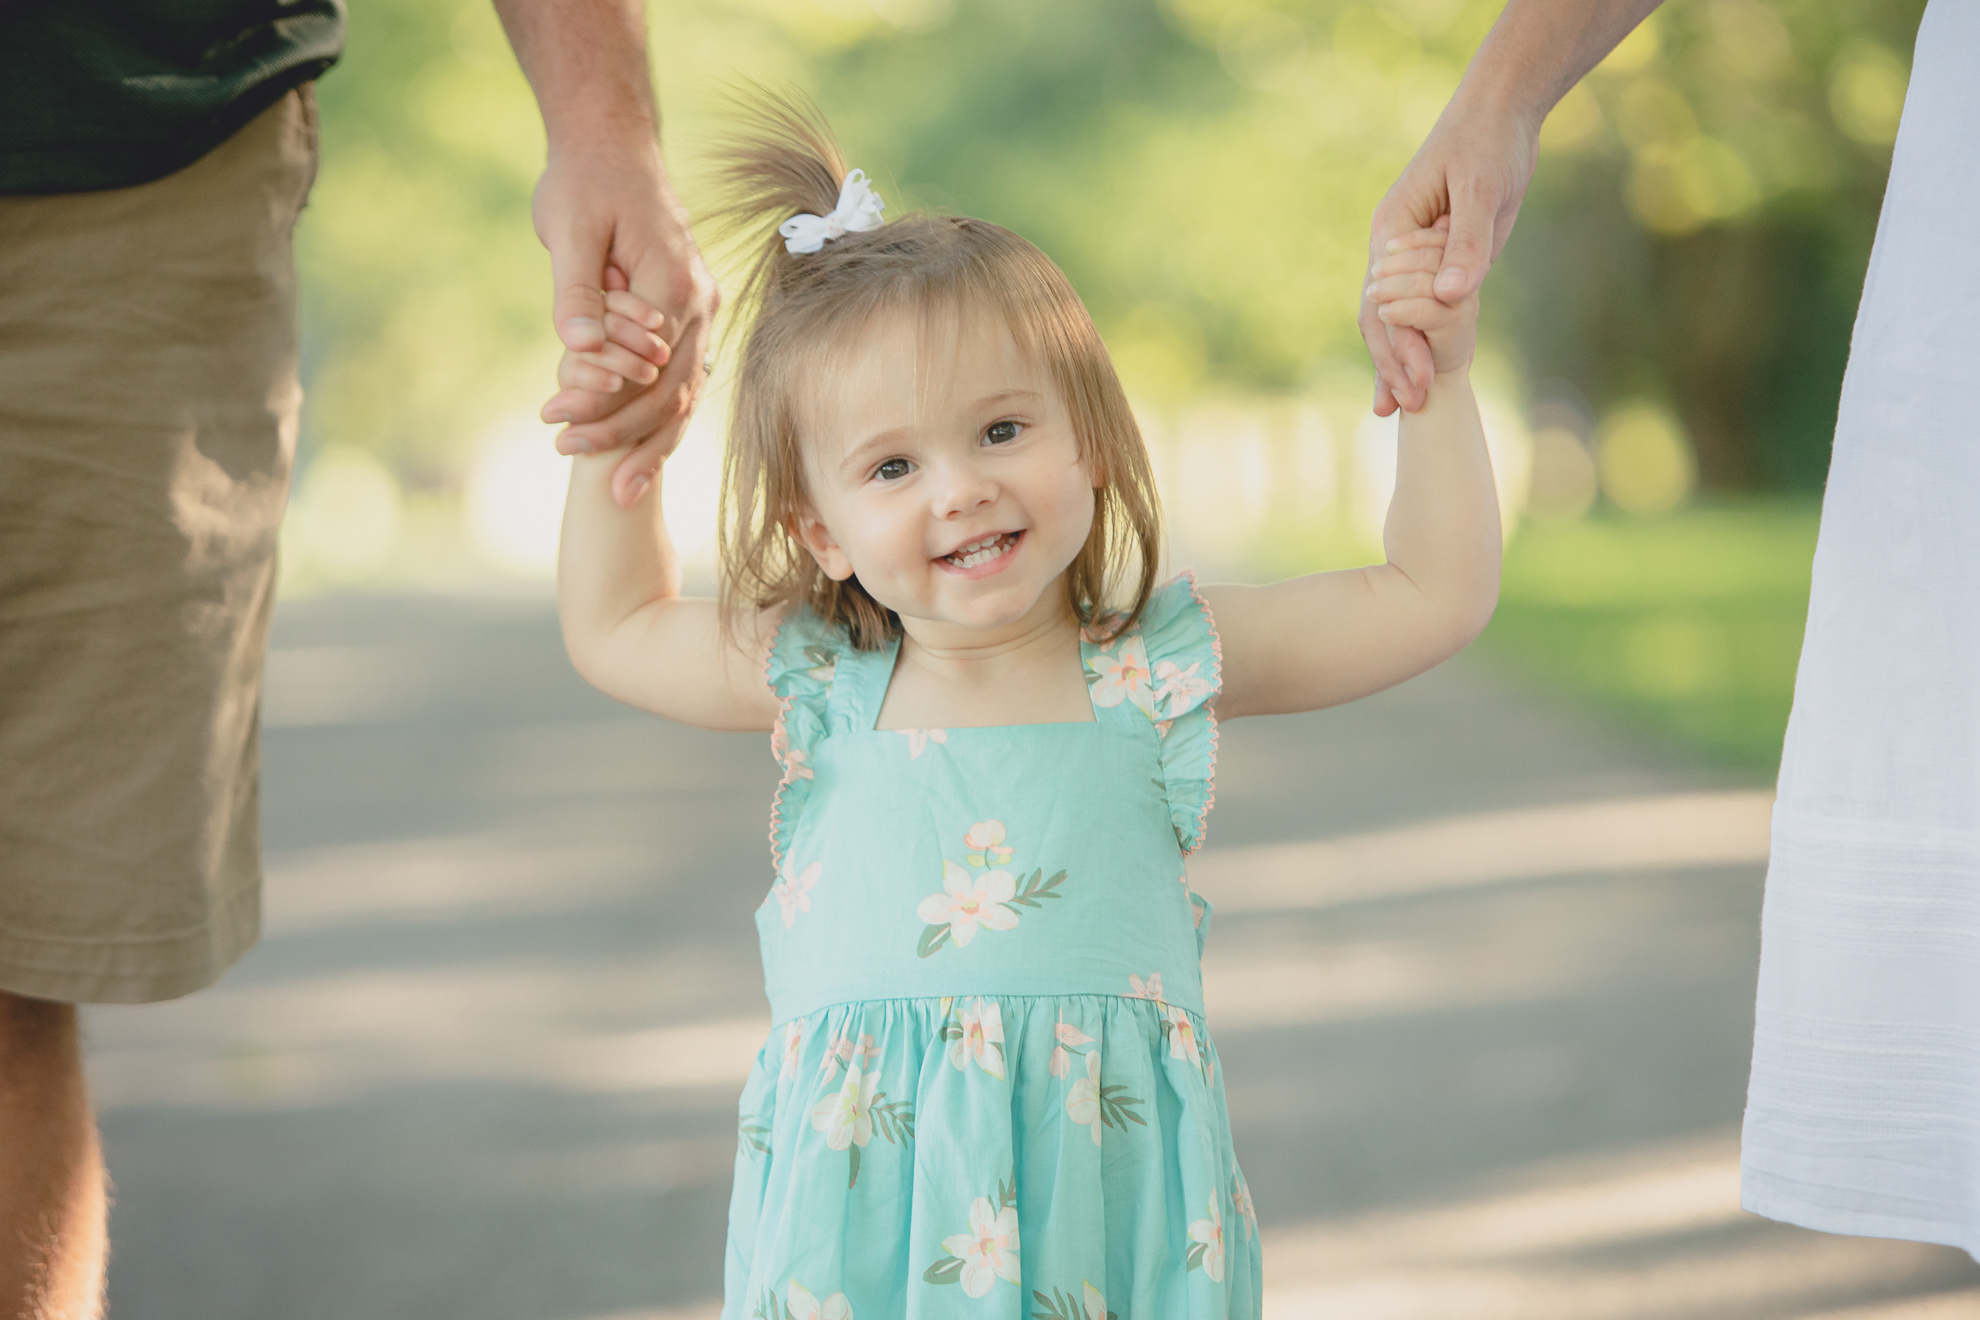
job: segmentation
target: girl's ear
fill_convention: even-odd
[[[808,507],[789,516],[788,525],[790,533],[812,556],[826,575],[836,581],[847,581],[854,573],[849,559],[815,511]]]

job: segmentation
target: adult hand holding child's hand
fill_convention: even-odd
[[[1440,376],[1469,366],[1475,347],[1478,298],[1475,291],[1453,302],[1444,301],[1440,271],[1450,263],[1450,217],[1442,217],[1433,226],[1394,237],[1385,244],[1386,254],[1372,266],[1364,296],[1384,327],[1414,331],[1425,341],[1435,376]],[[1424,382],[1426,398],[1429,381]]]
[[[556,441],[560,453],[604,453],[632,446],[613,472],[612,496],[621,507],[637,502],[679,436],[704,382],[703,364],[720,293],[691,236],[686,212],[673,193],[658,142],[658,113],[648,72],[645,13],[638,0],[577,0],[551,5],[522,0],[495,0],[495,6],[542,112],[549,155],[531,209],[536,233],[550,254],[554,289],[553,322],[566,351],[558,392],[541,409],[544,422],[567,425]]]
[[[1389,257],[1392,244],[1443,219],[1448,239],[1440,247],[1433,296],[1451,305],[1474,297],[1513,227],[1537,158],[1537,125],[1509,113],[1473,112],[1455,97],[1440,123],[1373,214],[1370,249],[1371,271]],[[1412,324],[1378,316],[1377,304],[1364,292],[1358,321],[1378,377],[1373,410],[1380,416],[1423,408],[1434,368],[1430,344]]]
[[[720,294],[689,232],[686,217],[667,185],[654,148],[651,174],[626,187],[614,186],[615,168],[567,167],[553,157],[538,188],[534,210],[539,236],[550,251],[556,292],[553,318],[565,351],[558,372],[559,392],[543,405],[544,421],[568,424],[556,441],[560,453],[606,452],[632,446],[613,476],[613,498],[623,506],[638,499],[679,439],[705,378],[704,363]]]

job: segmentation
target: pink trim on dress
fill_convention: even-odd
[[[781,876],[783,854],[779,844],[782,806],[787,789],[796,777],[788,752],[786,718],[795,700],[792,696],[779,693],[771,674],[781,633],[790,620],[788,606],[772,631],[764,663],[764,682],[780,703],[771,738],[771,751],[783,771],[772,801],[769,824],[769,839],[773,864],[773,876]]]
[[[1200,610],[1209,633],[1215,665],[1215,695],[1205,702],[1203,707],[1209,726],[1211,742],[1209,764],[1206,774],[1206,798],[1198,817],[1192,843],[1182,851],[1185,857],[1200,848],[1207,833],[1207,818],[1215,803],[1215,774],[1219,737],[1218,722],[1213,706],[1222,690],[1223,652],[1213,613],[1201,593],[1193,570],[1185,570],[1177,576],[1187,580],[1192,598]]]

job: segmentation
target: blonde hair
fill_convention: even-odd
[[[745,609],[800,603],[847,628],[856,648],[877,648],[899,631],[899,618],[867,593],[854,576],[841,583],[827,576],[794,536],[791,524],[808,506],[800,441],[800,378],[826,345],[889,311],[986,308],[1000,313],[1021,350],[1037,355],[1064,399],[1085,465],[1099,477],[1092,531],[1065,575],[1069,606],[1083,627],[1116,633],[1138,618],[1154,585],[1161,545],[1159,504],[1144,441],[1100,336],[1069,280],[1041,250],[1009,230],[969,217],[919,213],[828,241],[816,254],[791,255],[774,231],[798,212],[825,215],[834,209],[848,167],[828,125],[810,101],[750,86],[737,95],[742,128],[722,144],[724,204],[714,213],[754,255],[742,291],[741,349],[724,463],[720,533],[721,611],[726,632]]]

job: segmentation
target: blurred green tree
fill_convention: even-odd
[[[1173,405],[1206,388],[1292,394],[1361,357],[1354,321],[1370,211],[1440,112],[1499,0],[727,0],[719,5],[653,0],[655,63],[668,115],[668,147],[693,205],[697,142],[713,130],[711,95],[728,73],[812,89],[892,204],[949,207],[1012,225],[1059,259],[1088,299],[1137,396]],[[1488,295],[1486,334],[1533,379],[1565,379],[1600,409],[1639,395],[1669,400],[1689,427],[1708,489],[1819,486],[1847,342],[1923,0],[1673,0],[1555,111],[1532,196]],[[302,234],[311,435],[375,448],[417,481],[448,485],[471,443],[500,417],[531,409],[551,388],[547,266],[529,228],[528,198],[543,146],[531,101],[484,0],[368,0],[354,9],[349,56],[323,84],[325,171]]]

